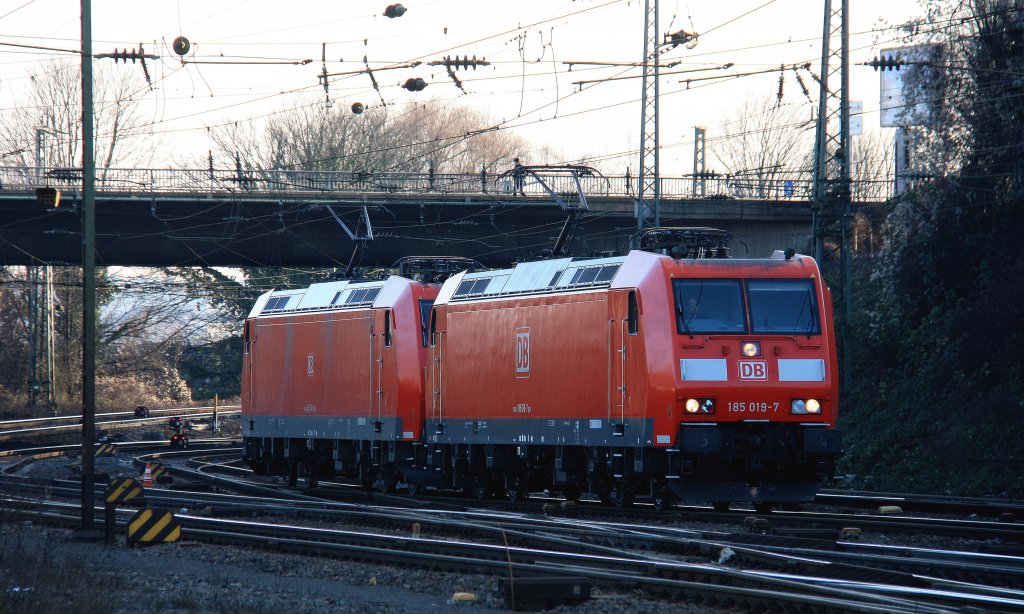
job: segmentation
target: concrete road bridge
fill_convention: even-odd
[[[535,258],[554,246],[568,216],[579,218],[567,252],[573,255],[619,253],[628,248],[636,230],[636,177],[545,171],[545,167],[532,167],[517,195],[511,175],[274,170],[160,169],[96,169],[96,265],[155,266],[275,266],[346,267],[358,243],[357,266],[389,266],[402,256],[447,255],[474,258],[489,266],[503,266],[518,260]],[[807,178],[760,181],[748,178],[713,175],[661,177],[660,226],[712,226],[732,232],[734,257],[763,257],[780,248],[808,249],[812,222],[810,182]],[[0,265],[78,264],[81,260],[81,170],[0,167]],[[53,197],[59,191],[59,203],[41,202]]]

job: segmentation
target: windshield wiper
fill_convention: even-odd
[[[813,297],[810,289],[809,288],[805,294],[805,300],[801,305],[801,309],[794,323],[794,329],[798,326],[807,307],[811,305]],[[812,336],[814,320],[809,320],[809,321],[805,328],[808,339]],[[813,307],[812,309],[812,315],[813,313]]]
[[[677,317],[685,333],[692,338],[693,335],[689,327],[689,321],[686,317],[681,303],[677,305]]]
[[[681,292],[680,295],[680,299],[677,305],[677,313],[685,333],[692,338],[693,334],[690,328],[690,323],[695,316],[700,303],[703,292],[703,283],[701,283],[699,292],[693,302],[693,305],[688,315],[683,308],[683,302]]]

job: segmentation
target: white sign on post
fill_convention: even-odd
[[[858,136],[863,134],[863,101],[851,101],[849,104],[849,136]]]

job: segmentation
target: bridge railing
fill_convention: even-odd
[[[316,193],[324,194],[351,193],[482,194],[504,197],[514,197],[512,178],[504,174],[484,173],[415,173],[273,169],[211,169],[99,168],[96,174],[97,192],[113,192],[212,194],[228,192],[257,194]],[[660,194],[667,198],[690,198],[812,201],[812,183],[808,175],[779,179],[759,179],[754,177],[711,174],[703,176],[660,176]],[[31,190],[47,186],[73,190],[81,186],[81,169],[0,166],[0,190]],[[603,195],[637,198],[638,179],[627,174],[618,176],[581,176],[580,184],[587,196]],[[852,191],[856,201],[881,201],[891,196],[888,182],[855,182]],[[574,178],[561,174],[545,175],[541,170],[538,175],[556,192],[567,197],[576,197],[577,187]],[[529,196],[544,196],[547,192],[535,178],[527,176],[522,189]]]

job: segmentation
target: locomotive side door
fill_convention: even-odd
[[[610,292],[609,301],[608,340],[609,349],[608,356],[608,388],[608,419],[613,428],[613,435],[624,435],[626,416],[631,415],[632,371],[633,354],[638,327],[639,312],[635,290],[615,290]]]
[[[244,331],[243,335],[244,341],[243,366],[243,384],[244,388],[243,395],[243,408],[248,416],[253,410],[253,352],[255,348],[255,335],[253,331],[254,328],[252,320],[246,320],[244,324]]]
[[[393,376],[394,354],[394,315],[392,309],[378,309],[373,311],[373,324],[371,328],[372,345],[371,402],[370,413],[375,417],[374,432],[381,433],[384,415],[388,414],[388,398],[386,392],[389,388],[389,379]]]
[[[428,332],[429,344],[428,369],[430,374],[429,389],[430,398],[428,402],[430,407],[430,419],[436,423],[440,423],[442,419],[442,404],[443,382],[442,370],[443,366],[443,332],[438,330],[438,311],[436,307],[431,309],[429,317],[429,328]]]

